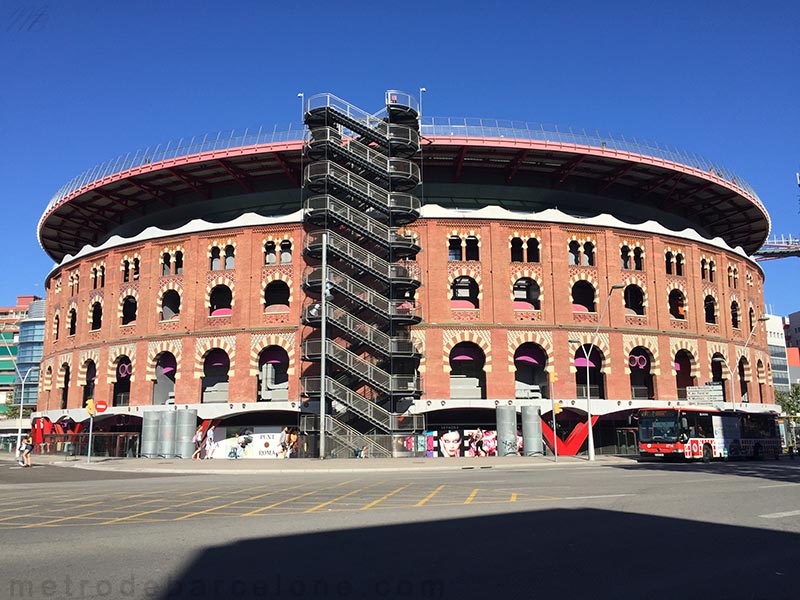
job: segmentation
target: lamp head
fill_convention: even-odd
[[[621,284],[615,284],[611,286],[611,290],[613,290],[624,289],[625,285],[620,283]]]
[[[756,320],[759,322],[765,322],[769,321],[769,317],[765,315],[760,317]]]
[[[569,338],[568,343],[575,344],[582,344],[582,340],[570,339]]]

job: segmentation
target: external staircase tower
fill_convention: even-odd
[[[395,437],[423,431],[423,417],[408,412],[412,400],[420,396],[422,385],[417,371],[420,355],[413,343],[409,327],[422,321],[415,304],[415,291],[421,284],[414,259],[420,248],[414,236],[404,229],[420,216],[420,200],[412,193],[421,182],[419,166],[413,160],[420,148],[417,101],[407,93],[388,91],[385,110],[372,115],[328,93],[309,97],[304,107],[304,122],[308,130],[304,153],[308,162],[304,170],[304,253],[308,265],[302,282],[309,299],[303,307],[303,321],[308,331],[302,345],[306,365],[302,379],[303,394],[322,403],[324,417],[319,426],[332,443],[330,455],[366,448],[370,456],[391,456]]]

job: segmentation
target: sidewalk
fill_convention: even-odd
[[[34,464],[108,471],[144,473],[199,474],[321,473],[413,472],[426,472],[495,469],[514,469],[568,467],[600,467],[612,464],[623,464],[633,462],[636,457],[598,456],[595,462],[591,463],[584,457],[559,457],[556,463],[552,457],[522,457],[518,456],[473,458],[411,458],[339,459],[231,459],[195,460],[187,459],[146,459],[142,458],[124,459],[94,458],[88,463],[86,457],[70,457],[33,455]]]

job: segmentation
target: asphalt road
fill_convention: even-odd
[[[283,473],[165,476],[87,471],[51,466],[23,470],[0,462],[0,534],[4,550],[0,558],[0,598],[553,598],[800,598],[800,461],[697,464],[648,463],[588,464],[425,473]]]

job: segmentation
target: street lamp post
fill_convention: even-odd
[[[712,362],[720,363],[725,365],[729,372],[731,397],[730,398],[733,410],[736,410],[735,384],[734,379],[734,372],[738,372],[741,361],[752,339],[758,323],[769,321],[769,317],[762,315],[756,322],[751,329],[748,337],[742,349],[742,354],[738,356],[733,368],[731,367],[726,359],[722,357],[716,357],[712,359]]]
[[[608,293],[588,350],[584,344],[579,340],[573,339],[567,340],[571,343],[575,343],[580,344],[584,354],[586,370],[586,388],[588,439],[587,438],[588,461],[595,461],[595,452],[591,406],[590,377],[590,365],[589,358],[594,349],[599,334],[599,330],[608,307],[614,290],[625,288],[624,284],[613,284]]]

